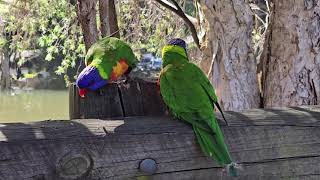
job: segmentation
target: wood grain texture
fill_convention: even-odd
[[[119,90],[123,104],[122,103],[124,114],[124,116],[129,116],[127,117],[136,116],[143,116],[144,114],[143,104],[142,99],[142,94],[139,83],[138,82],[130,81],[132,82],[119,84]]]
[[[148,82],[141,82],[139,83],[142,94],[143,105],[144,111],[144,115],[164,115],[166,112],[166,106],[163,101],[160,95],[160,91],[159,88],[156,83]]]
[[[106,86],[96,91],[89,91],[84,98],[80,98],[80,110],[81,118],[102,118],[119,117],[123,117],[122,104],[121,99],[118,92],[118,85],[116,84],[109,84]]]
[[[200,32],[205,32],[205,36],[201,37],[202,46],[201,50],[203,54],[200,59],[199,65],[208,76],[213,85],[216,89],[216,93],[219,98],[219,103],[223,109],[237,111],[247,109],[255,108],[259,107],[260,102],[258,82],[256,76],[256,58],[254,54],[252,39],[253,36],[249,33],[253,31],[254,17],[248,1],[225,1],[199,0],[197,4],[199,15],[203,17],[199,24]]]
[[[0,179],[12,180],[35,179],[91,179],[95,180],[102,179],[201,179],[232,179],[225,174],[222,167],[203,155],[197,143],[191,127],[180,120],[175,120],[169,117],[147,117],[102,120],[96,119],[86,119],[67,121],[50,121],[27,123],[0,124]],[[236,162],[242,165],[243,169],[237,179],[245,180],[250,179],[268,180],[281,179],[307,180],[320,179],[320,133],[319,128],[320,108],[316,106],[295,108],[262,110],[258,109],[247,111],[242,113],[226,112],[227,118],[231,126],[225,126],[223,122],[220,123],[232,156]],[[155,160],[158,168],[155,175],[147,177],[138,170],[139,163],[146,158],[151,158]]]
[[[72,119],[79,119],[80,117],[80,106],[79,108],[80,102],[80,98],[77,87],[76,86],[71,84],[69,87],[69,118]]]
[[[139,81],[129,81],[127,82],[115,83],[109,84],[94,92],[90,91],[84,98],[79,98],[79,96],[76,85],[72,85],[69,89],[69,94],[70,104],[69,109],[70,115],[70,119],[85,118],[95,118],[104,119],[118,117],[146,116],[162,116],[167,114],[167,108],[162,99],[160,95],[160,92],[157,87],[156,83],[151,82]]]
[[[320,92],[320,65],[319,61],[320,57],[320,35],[319,31],[320,27],[320,1],[312,0],[290,1],[283,3],[285,1],[271,0],[271,15],[269,21],[268,29],[266,36],[264,51],[261,58],[262,66],[262,90],[264,97],[263,103],[264,107],[287,106],[310,105],[319,104],[320,100],[319,96]]]
[[[86,50],[90,48],[92,44],[96,42],[99,37],[97,26],[96,15],[96,8],[97,0],[77,0],[77,15],[83,34]]]

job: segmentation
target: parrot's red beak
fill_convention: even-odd
[[[88,91],[87,89],[80,89],[79,87],[79,96],[83,98],[84,98],[86,94]]]

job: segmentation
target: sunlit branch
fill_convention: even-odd
[[[195,26],[192,22],[183,11],[179,5],[175,0],[169,0],[174,4],[172,4],[166,0],[154,0],[163,6],[176,14],[183,19],[186,24],[187,24],[190,29],[191,33],[195,43],[196,43],[197,47],[200,48],[200,45],[199,40]]]

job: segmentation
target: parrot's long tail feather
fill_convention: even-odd
[[[218,128],[216,133],[209,133],[195,126],[193,126],[193,128],[201,148],[203,152],[207,155],[211,157],[220,164],[222,165],[231,163],[232,161],[225,143],[224,142],[222,134],[220,130],[220,128]]]
[[[229,124],[225,117],[223,112],[218,102],[214,102],[214,103],[220,112],[227,126],[229,126]]]

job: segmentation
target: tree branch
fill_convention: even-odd
[[[179,5],[175,0],[170,0],[173,4],[174,5],[170,4],[167,0],[154,0],[163,6],[176,14],[181,18],[182,18],[185,23],[187,24],[190,29],[192,36],[194,40],[194,41],[199,49],[200,49],[200,44],[196,29],[194,25],[191,21],[183,11]]]

